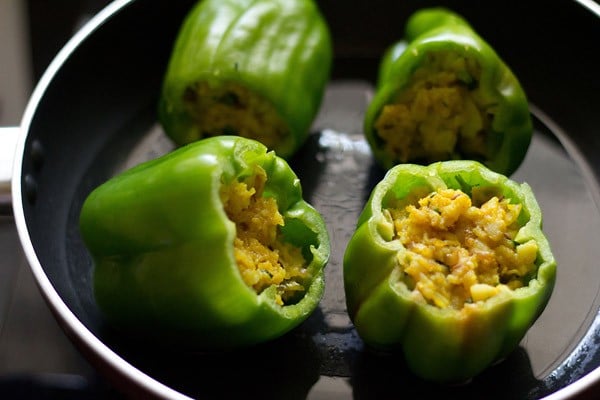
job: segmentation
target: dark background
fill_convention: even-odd
[[[27,12],[29,20],[29,28],[31,48],[31,55],[33,78],[36,82],[40,78],[48,65],[57,53],[80,26],[111,1],[107,0],[27,0]]]

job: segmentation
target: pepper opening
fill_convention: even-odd
[[[198,82],[187,87],[183,96],[184,103],[186,108],[196,124],[196,136],[192,140],[203,137],[209,137],[221,135],[235,135],[253,139],[262,143],[270,149],[276,148],[290,132],[286,124],[279,116],[273,105],[263,98],[241,85],[233,83],[226,83],[216,86],[210,85],[206,82]]]
[[[489,158],[486,142],[486,133],[490,128],[493,115],[479,94],[479,82],[481,75],[481,67],[476,60],[449,51],[427,52],[422,64],[414,71],[406,85],[389,104],[385,105],[375,122],[375,132],[387,153],[400,162],[420,162],[427,163],[466,157],[480,161]]]
[[[246,284],[258,293],[273,285],[277,286],[276,303],[280,305],[292,304],[300,299],[305,293],[305,283],[309,281],[310,275],[307,269],[307,263],[302,254],[302,249],[284,241],[279,228],[284,225],[285,221],[278,209],[276,198],[270,197],[264,197],[263,192],[267,178],[266,173],[261,167],[256,167],[256,172],[242,181],[235,180],[221,187],[220,195],[227,217],[236,224],[236,237],[234,241],[234,255],[242,278]]]
[[[398,254],[398,264],[401,271],[401,278],[415,297],[440,308],[464,309],[471,303],[483,301],[504,291],[509,291],[526,285],[535,270],[538,247],[534,239],[519,245],[514,239],[520,227],[517,220],[521,211],[521,204],[511,204],[509,199],[490,195],[486,188],[474,187],[471,198],[459,189],[442,189],[421,198],[417,203],[398,208],[390,207],[385,210],[393,222],[395,232],[392,240],[399,240],[407,251]]]

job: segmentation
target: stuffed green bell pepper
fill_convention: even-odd
[[[328,26],[313,0],[201,0],[189,13],[183,23],[175,43],[164,79],[159,105],[159,119],[166,133],[179,145],[186,144],[204,137],[219,135],[238,135],[258,140],[284,158],[289,158],[307,138],[313,120],[319,109],[332,64],[332,45]]]
[[[357,229],[350,240],[344,256],[344,281],[348,312],[361,338],[370,347],[402,353],[408,367],[419,377],[436,382],[447,383],[465,382],[513,351],[547,305],[555,283],[556,263],[542,228],[542,214],[530,186],[525,183],[519,184],[475,161],[452,160],[428,165],[404,164],[393,167],[374,189],[359,219]]]
[[[389,48],[382,58],[375,95],[366,112],[364,122],[365,135],[377,161],[387,169],[399,163],[427,164],[432,162],[456,159],[479,160],[492,170],[509,176],[518,168],[525,156],[532,137],[532,124],[526,96],[517,78],[489,44],[484,41],[461,16],[442,8],[427,8],[416,12],[407,21],[404,39]]]
[[[320,214],[303,199],[299,179],[285,161],[257,141],[236,136],[220,136],[195,142],[154,160],[143,163],[107,181],[91,192],[84,202],[80,215],[80,232],[94,263],[94,289],[97,303],[108,321],[119,329],[144,332],[144,337],[167,338],[189,346],[210,348],[248,345],[273,339],[291,330],[309,316],[318,305],[324,289],[323,270],[329,256],[330,246],[325,224]]]

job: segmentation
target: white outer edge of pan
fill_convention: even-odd
[[[13,207],[15,222],[25,255],[43,296],[54,312],[63,327],[67,326],[75,340],[86,345],[93,355],[120,375],[138,385],[149,394],[157,398],[174,399],[191,399],[153,379],[136,368],[114,352],[88,330],[66,305],[58,294],[46,275],[36,255],[28,232],[22,207],[21,172],[22,157],[27,136],[25,133],[18,140],[13,170],[12,185]],[[21,127],[24,133],[29,131],[31,121],[36,111],[37,106],[44,94],[48,85],[64,63],[81,42],[98,28],[109,18],[119,10],[135,0],[115,0],[103,9],[81,28],[64,46],[50,64],[37,85],[30,99],[23,116]],[[544,400],[559,400],[572,398],[600,381],[600,367],[597,368],[570,385],[544,398]],[[600,18],[600,5],[592,0],[574,0],[595,14]]]
[[[38,105],[51,81],[67,59],[79,45],[83,41],[113,15],[134,0],[116,0],[108,5],[92,18],[69,40],[52,61],[36,86],[25,110],[21,125],[23,134],[18,140],[13,168],[12,185],[13,209],[16,226],[24,252],[41,293],[59,320],[62,327],[68,327],[68,334],[81,344],[85,344],[86,350],[124,379],[136,384],[148,395],[159,398],[172,399],[190,399],[183,395],[153,379],[139,370],[115,353],[94,335],[69,309],[58,294],[44,271],[35,253],[26,224],[22,202],[22,190],[21,186],[22,160],[28,131]]]

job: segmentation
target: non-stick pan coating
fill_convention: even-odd
[[[161,81],[177,30],[193,1],[141,1],[127,2],[101,24],[96,20],[87,37],[63,51],[44,78],[25,116],[24,127],[28,132],[24,148],[15,208],[22,208],[34,253],[27,252],[37,279],[46,276],[66,306],[85,327],[74,325],[55,307],[56,297],[44,293],[59,321],[78,347],[119,387],[135,395],[148,390],[143,373],[186,395],[216,397],[240,395],[280,398],[304,398],[321,376],[350,381],[356,398],[368,397],[370,393],[385,395],[396,377],[403,377],[397,393],[425,393],[478,399],[494,381],[491,376],[461,388],[432,388],[411,377],[398,359],[366,351],[352,329],[347,329],[347,315],[329,312],[344,303],[341,282],[328,281],[329,290],[337,292],[298,330],[277,341],[245,351],[222,354],[190,354],[122,337],[105,325],[92,297],[91,262],[79,236],[77,223],[80,206],[88,192],[131,162],[132,151],[151,135],[161,135],[156,122],[156,107]],[[542,112],[538,117],[550,116],[553,122],[535,121],[546,147],[572,151],[576,156],[573,162],[595,201],[600,163],[595,157],[600,149],[598,99],[599,88],[597,50],[592,44],[600,35],[600,18],[576,2],[518,1],[493,1],[480,6],[468,1],[449,1],[442,4],[464,15],[501,55],[520,79],[532,103]],[[336,55],[332,79],[333,101],[343,100],[342,90],[358,91],[374,82],[379,57],[386,47],[401,36],[406,17],[417,8],[435,4],[423,1],[371,1],[319,2],[332,30]],[[507,363],[493,371],[508,385],[493,385],[498,397],[538,398],[562,389],[600,365],[600,352],[595,346],[597,303],[590,304],[589,315],[573,345],[574,358],[586,347],[584,358],[560,364],[562,369],[539,379],[526,368],[528,355],[523,348],[518,349]],[[325,204],[320,195],[319,171],[337,161],[315,158],[332,137],[327,131],[327,114],[300,154],[290,161],[302,178],[309,201]],[[363,201],[383,172],[371,164],[367,150],[353,140],[345,151],[356,152],[355,163],[366,162],[365,185],[352,194],[355,201]],[[129,375],[127,367],[115,370],[104,350],[87,341],[89,332],[139,371]],[[339,271],[343,248],[339,247],[328,268]],[[359,123],[347,129],[350,138],[361,133]],[[593,293],[598,293],[599,276],[589,278]],[[324,325],[335,326],[340,325],[340,332],[322,332]],[[559,265],[559,275],[568,274],[568,265]],[[333,238],[342,246],[346,237]],[[349,120],[360,122],[360,116],[352,115]],[[328,343],[321,347],[319,337]],[[42,292],[49,291],[42,281]]]

